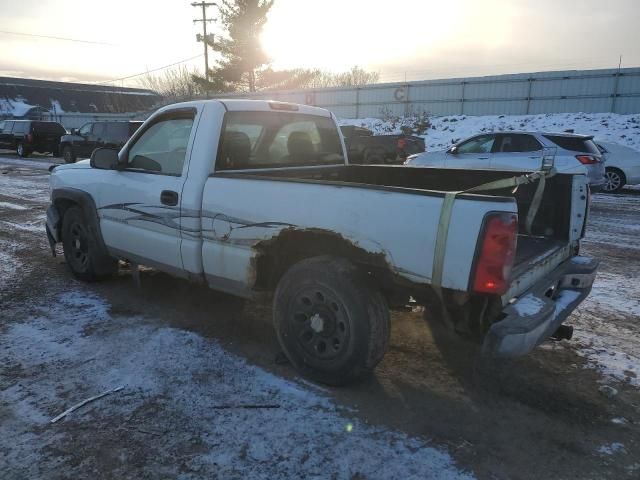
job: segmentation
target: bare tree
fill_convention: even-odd
[[[182,65],[172,69],[168,69],[158,74],[147,74],[138,80],[140,86],[154,91],[161,95],[166,99],[175,101],[189,99],[199,95],[203,93],[199,84],[194,80],[194,76],[198,73],[196,69]]]
[[[297,69],[278,72],[274,72],[287,79],[280,84],[275,84],[266,88],[321,88],[351,86],[358,86],[376,83],[379,81],[379,73],[367,71],[357,66],[353,66],[349,71],[336,73],[318,69]]]

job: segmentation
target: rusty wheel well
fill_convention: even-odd
[[[303,259],[323,255],[332,255],[348,259],[363,270],[372,273],[381,290],[389,292],[392,288],[394,275],[383,253],[376,253],[365,250],[337,233],[318,229],[297,230],[289,229],[281,232],[277,237],[261,242],[254,247],[257,253],[254,265],[256,278],[254,286],[258,290],[273,291],[284,273],[293,265]]]

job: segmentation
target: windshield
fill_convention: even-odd
[[[284,112],[228,112],[225,117],[225,124],[220,148],[216,164],[216,170],[259,168],[320,165],[329,164],[344,164],[344,158],[338,130],[331,118],[318,116]]]

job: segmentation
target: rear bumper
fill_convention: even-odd
[[[500,357],[515,357],[527,354],[538,345],[550,337],[573,311],[589,294],[595,279],[598,261],[589,257],[577,256],[564,262],[516,300],[504,308],[503,312],[507,317],[492,325],[485,337],[483,348],[483,354]],[[551,297],[545,295],[553,288]]]

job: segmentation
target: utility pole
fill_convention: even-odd
[[[193,19],[193,23],[202,22],[203,26],[203,35],[198,34],[196,37],[197,41],[202,41],[204,45],[205,73],[205,79],[209,81],[208,51],[207,42],[209,39],[213,40],[213,34],[209,37],[207,34],[207,23],[215,20],[207,17],[206,12],[207,7],[212,6],[217,6],[217,4],[212,2],[208,3],[204,1],[191,3],[191,6],[196,7],[201,7],[202,11],[202,19]]]

